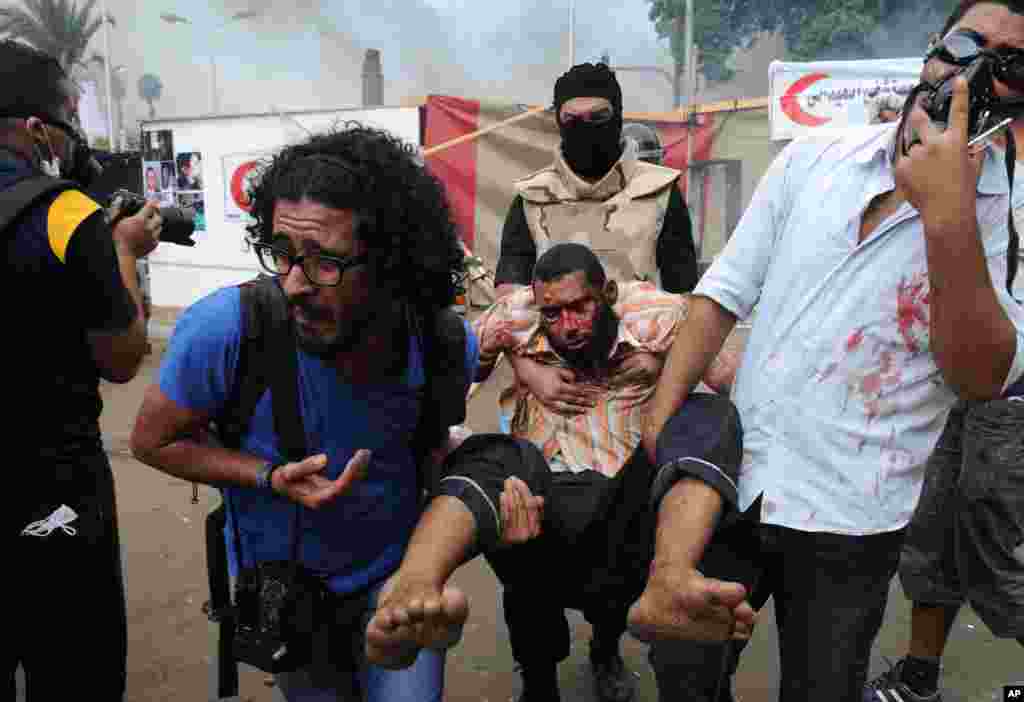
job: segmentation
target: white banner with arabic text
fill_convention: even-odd
[[[841,129],[872,124],[877,118],[879,105],[901,105],[911,88],[918,82],[922,64],[921,58],[807,62],[772,62],[769,69],[771,99],[770,122],[772,140],[785,140],[824,130]]]

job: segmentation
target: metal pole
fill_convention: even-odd
[[[570,0],[569,11],[569,21],[570,25],[569,30],[569,67],[575,66],[575,0]]]
[[[686,0],[685,9],[686,13],[685,22],[685,56],[687,76],[687,106],[688,114],[687,118],[686,179],[686,201],[692,217],[693,190],[692,183],[692,160],[693,128],[695,89],[691,76],[697,75],[693,69],[694,59],[694,40],[693,35],[694,5],[693,0]]]
[[[110,19],[106,9],[106,0],[101,0],[101,10],[104,27],[104,50],[105,54],[104,59],[106,95],[107,128],[108,136],[108,148],[113,151],[115,142],[113,124],[111,62],[109,34]]]

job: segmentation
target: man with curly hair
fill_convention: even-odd
[[[287,298],[297,350],[299,404],[309,457],[288,463],[275,428],[270,390],[259,401],[237,450],[211,447],[194,438],[225,409],[236,375],[243,330],[239,287],[222,288],[192,305],[180,319],[164,357],[158,383],[149,388],[133,431],[132,448],[138,459],[170,475],[223,488],[229,501],[228,553],[237,560],[232,531],[237,524],[242,563],[289,560],[296,503],[302,520],[301,565],[323,579],[339,612],[356,600],[360,615],[374,609],[381,583],[397,569],[422,508],[416,455],[408,440],[418,425],[427,373],[421,328],[453,303],[457,271],[461,271],[463,255],[441,183],[420,165],[415,148],[382,131],[347,122],[337,130],[286,148],[261,170],[251,195],[255,220],[253,246]],[[366,664],[358,654],[365,621],[326,614],[320,617],[324,646],[315,648],[312,665],[276,677],[286,700],[374,700],[380,702],[441,700],[443,684],[443,651],[425,650],[411,667],[397,673]],[[477,344],[467,325],[464,345],[455,353],[465,361],[467,379],[476,374]],[[443,603],[457,617],[466,610],[466,601],[454,596]]]

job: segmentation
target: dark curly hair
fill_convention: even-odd
[[[370,262],[381,278],[397,284],[399,296],[427,315],[453,304],[464,264],[464,256],[443,184],[424,167],[415,147],[386,132],[349,120],[327,132],[311,136],[302,143],[289,146],[261,165],[249,193],[255,223],[248,230],[262,241],[270,241],[275,203],[280,200],[298,201],[306,198],[324,206],[354,212],[356,238],[366,244]]]

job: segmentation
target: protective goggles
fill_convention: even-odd
[[[986,40],[984,36],[972,30],[962,29],[953,31],[944,37],[933,41],[930,45],[925,57],[925,62],[935,57],[946,63],[959,66],[967,66],[980,57],[985,57],[991,60],[993,77],[1014,90],[1024,91],[1024,50],[1011,48],[992,50],[985,49]]]

